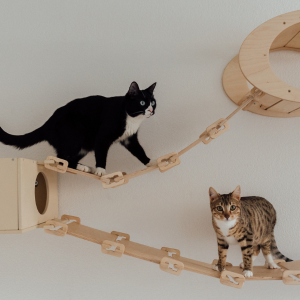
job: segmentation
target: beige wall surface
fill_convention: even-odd
[[[140,140],[149,156],[155,158],[171,152],[180,150],[199,136],[207,126],[232,112],[236,107],[226,96],[221,85],[222,72],[226,65],[237,53],[243,41],[252,30],[268,19],[287,12],[300,9],[299,0],[213,0],[91,1],[67,1],[63,0],[39,1],[2,1],[0,3],[0,87],[1,93],[0,126],[12,134],[24,134],[42,125],[55,109],[76,98],[97,94],[112,96],[125,94],[131,82],[135,79],[143,89],[156,81],[157,112],[154,117],[146,120],[140,129]],[[278,212],[278,222],[275,232],[279,249],[290,258],[300,259],[299,215],[300,207],[300,147],[299,118],[281,119],[263,117],[242,111],[230,123],[231,129],[209,145],[201,144],[182,157],[181,165],[163,174],[156,172],[134,179],[120,188],[104,190],[98,181],[69,174],[59,175],[59,213],[80,216],[83,224],[106,231],[116,230],[130,234],[132,241],[159,248],[165,246],[180,249],[183,256],[211,263],[217,256],[217,243],[211,223],[208,195],[208,188],[212,186],[221,193],[230,192],[240,183],[243,195],[256,195],[265,197],[273,203]],[[0,235],[1,299],[133,299],[297,299],[300,290],[298,286],[286,286],[281,282],[246,282],[242,291],[221,285],[216,279],[184,271],[179,277],[160,271],[158,265],[128,257],[116,258],[102,254],[98,245],[68,236],[61,238],[45,234],[39,229],[20,235]],[[282,53],[271,54],[271,63],[276,73],[289,83],[299,87],[300,53]],[[119,145],[113,145],[109,152],[107,170],[132,172],[143,167],[139,161]],[[0,144],[0,157],[21,157],[40,160],[55,153],[47,143],[42,143],[31,148],[20,151]],[[232,263],[240,264],[241,254],[238,246],[230,248],[228,260]],[[95,160],[90,153],[82,162],[94,166]],[[261,256],[256,263],[264,264]]]

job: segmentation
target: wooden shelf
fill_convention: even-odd
[[[269,52],[285,50],[300,51],[300,11],[294,11],[276,17],[264,23],[251,32],[243,43],[237,56],[232,59],[226,67],[223,74],[223,86],[226,93],[229,98],[238,105],[244,96],[252,92],[249,88],[247,83],[249,83],[262,92],[261,96],[255,98],[256,101],[246,108],[251,112],[266,116],[277,117],[296,117],[300,116],[300,89],[289,85],[281,80],[273,71],[270,65],[269,58]]]

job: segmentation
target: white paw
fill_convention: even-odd
[[[94,173],[95,175],[102,176],[106,174],[106,170],[100,167],[97,167]]]
[[[218,265],[216,264],[214,265],[213,266],[213,270],[219,271],[218,270]]]
[[[266,267],[269,269],[281,269],[278,265],[273,262],[266,262]]]
[[[248,270],[245,270],[241,273],[245,276],[243,277],[252,277],[253,276],[253,272]]]
[[[149,167],[153,166],[157,164],[157,161],[155,159],[151,159],[150,162],[145,166]]]
[[[94,169],[90,167],[80,164],[77,164],[77,165],[76,169],[82,171],[82,172],[93,173],[94,171]]]
[[[244,263],[242,261],[239,266],[241,269],[244,269]]]

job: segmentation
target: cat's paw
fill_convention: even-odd
[[[218,266],[220,265],[217,264],[213,265],[213,270],[215,270],[221,272],[225,270],[225,267],[220,267]]]
[[[94,173],[95,175],[100,176],[106,175],[106,170],[100,167],[97,167]]]
[[[242,261],[239,266],[241,269],[244,269],[244,263]]]
[[[145,166],[149,167],[157,165],[157,161],[155,159],[151,159],[150,162]]]
[[[83,172],[90,173],[94,173],[95,170],[92,168],[91,167],[80,164],[77,164],[77,165],[76,169]]]
[[[276,263],[272,262],[266,262],[266,264],[265,264],[268,269],[281,269],[281,267],[279,267]]]
[[[252,277],[253,276],[253,272],[249,270],[244,270],[242,273],[244,277]]]
[[[218,271],[220,271],[218,269],[218,265],[216,264],[214,265],[213,266],[213,270]]]

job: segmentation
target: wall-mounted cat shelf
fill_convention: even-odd
[[[103,176],[100,177],[93,174],[73,169],[68,167],[68,162],[59,158],[48,156],[46,160],[37,162],[38,164],[48,169],[61,173],[69,173],[81,175],[101,181],[104,188],[114,188],[128,183],[130,179],[143,175],[158,169],[163,173],[172,168],[180,164],[180,156],[184,154],[191,149],[200,143],[209,144],[214,139],[218,137],[229,129],[228,121],[237,113],[241,110],[247,110],[248,106],[253,103],[255,98],[261,94],[261,91],[253,89],[252,93],[247,96],[236,110],[231,113],[226,119],[220,119],[208,127],[200,136],[197,140],[179,152],[174,152],[163,156],[157,159],[156,165],[128,174],[120,171]]]
[[[63,215],[60,220],[49,221],[39,226],[44,228],[45,232],[59,236],[65,236],[66,234],[92,242],[101,245],[101,252],[114,256],[120,257],[124,254],[133,257],[154,263],[159,264],[160,269],[174,275],[180,275],[183,270],[194,272],[212,277],[219,278],[221,283],[235,288],[241,288],[246,280],[282,280],[284,284],[291,285],[300,285],[300,260],[286,263],[284,260],[277,260],[276,263],[280,265],[281,269],[268,269],[264,266],[253,266],[253,277],[245,278],[242,274],[242,269],[237,266],[233,266],[227,262],[226,270],[221,273],[212,269],[216,261],[211,264],[187,258],[181,256],[179,250],[166,247],[159,249],[132,242],[129,234],[113,231],[109,233],[82,225],[78,217]]]
[[[275,51],[286,50],[300,51],[300,11],[294,11],[276,17],[264,23],[258,27],[246,38],[241,47],[238,55],[231,60],[225,69],[223,75],[223,86],[226,93],[230,99],[238,105],[240,105],[245,97],[251,93],[247,83],[249,83],[262,92],[260,96],[256,97],[255,102],[248,107],[248,111],[265,116],[278,117],[296,117],[300,116],[300,89],[291,86],[284,82],[276,76],[271,67],[269,61],[269,52]]]

